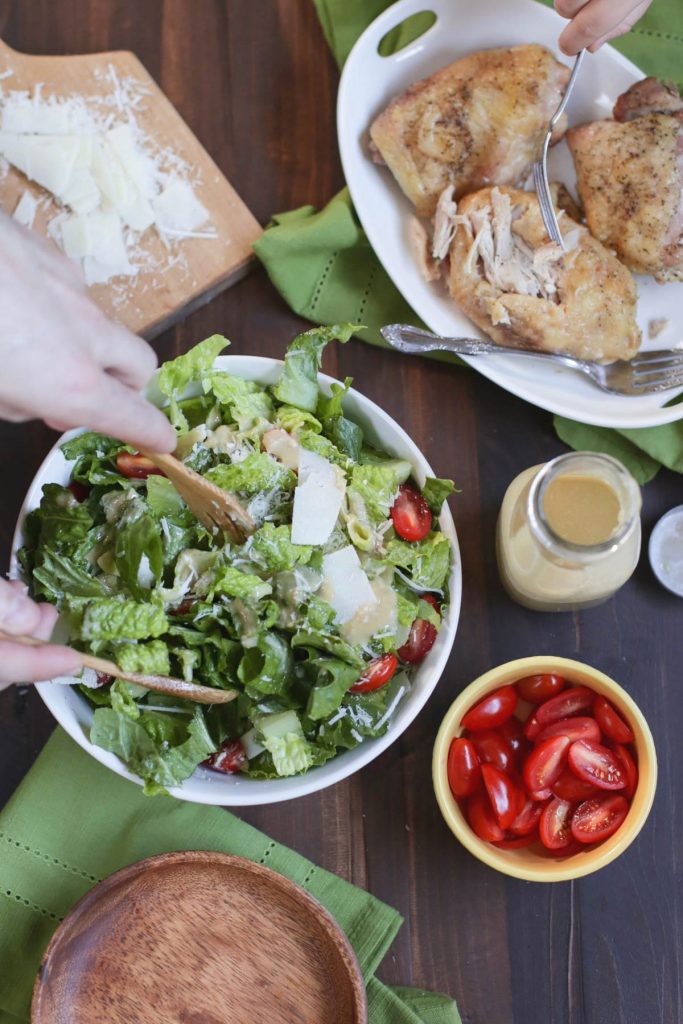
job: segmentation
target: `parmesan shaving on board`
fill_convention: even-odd
[[[148,89],[131,78],[121,79],[111,64],[106,72],[95,72],[95,78],[106,91],[94,95],[44,96],[41,83],[32,92],[15,90],[6,93],[0,84],[0,160],[12,166],[45,191],[41,194],[34,189],[25,191],[14,210],[15,219],[31,228],[38,207],[48,202],[52,215],[47,225],[48,236],[81,268],[87,285],[102,284],[120,277],[116,287],[124,302],[129,286],[122,281],[134,279],[139,272],[160,272],[185,261],[179,244],[186,238],[216,239],[218,235],[205,208],[195,194],[190,166],[171,148],[163,148],[140,129],[135,115],[143,110]],[[146,252],[141,241],[148,230],[155,230],[164,244],[168,256],[163,261]]]

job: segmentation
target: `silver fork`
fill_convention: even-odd
[[[555,113],[551,119],[542,145],[540,158],[533,163],[533,180],[544,224],[550,238],[564,249],[565,247],[552,201],[547,171],[547,153],[553,133],[567,105],[575,83],[581,65],[585,55],[585,50],[580,50],[576,57],[574,65],[563,97]]]
[[[609,393],[640,396],[683,386],[683,349],[657,350],[639,353],[630,361],[617,360],[609,364],[602,364],[577,358],[568,354],[539,352],[535,350],[507,347],[479,339],[443,337],[409,325],[392,324],[381,328],[381,334],[390,346],[398,351],[409,354],[423,354],[436,351],[444,351],[459,355],[472,356],[488,354],[499,354],[530,357],[550,361],[579,371],[589,376],[598,387]]]

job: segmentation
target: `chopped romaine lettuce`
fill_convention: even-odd
[[[425,483],[422,489],[422,494],[434,516],[439,516],[444,502],[449,495],[455,492],[454,481],[447,479],[442,479],[430,477],[426,479]]]
[[[309,562],[313,551],[311,546],[291,543],[291,526],[286,524],[276,527],[270,522],[266,522],[253,536],[250,543],[250,557],[261,566],[274,572],[293,569],[297,565],[303,565]]]
[[[317,375],[320,368],[323,350],[330,341],[335,340],[346,343],[359,326],[347,323],[339,325],[313,328],[295,338],[288,348],[280,380],[272,391],[279,402],[290,405],[311,413],[315,413],[319,396]]]
[[[196,345],[186,353],[169,362],[164,363],[159,371],[158,386],[161,393],[170,399],[170,418],[173,425],[183,430],[188,430],[188,421],[178,403],[190,381],[194,379],[201,379],[203,375],[211,370],[216,358],[223,349],[229,345],[229,341],[220,335],[213,335]]]
[[[113,598],[102,598],[89,601],[85,606],[80,632],[81,638],[87,641],[100,640],[134,640],[160,637],[168,628],[168,621],[161,606]]]
[[[394,538],[388,543],[386,557],[387,561],[408,573],[414,585],[423,590],[444,590],[450,566],[450,543],[443,534],[437,532],[430,534],[420,542],[408,542]]]
[[[204,390],[210,390],[220,403],[228,408],[231,419],[237,423],[239,430],[244,431],[248,430],[259,420],[271,421],[273,414],[273,405],[270,398],[257,383],[222,372],[214,372],[206,376],[203,381]]]
[[[262,452],[253,452],[241,461],[230,464],[222,463],[208,470],[204,475],[219,487],[227,491],[252,496],[271,489],[292,490],[296,483],[295,474],[269,455]]]
[[[399,459],[393,459],[378,463],[370,463],[354,466],[351,476],[350,494],[355,491],[363,500],[370,516],[374,521],[382,521],[387,519],[400,485],[408,479],[412,468],[409,462]]]

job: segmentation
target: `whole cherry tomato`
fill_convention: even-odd
[[[506,830],[510,827],[524,805],[525,797],[521,788],[503,771],[492,764],[484,763],[481,767],[482,778],[496,818],[501,827]]]
[[[523,726],[523,734],[527,740],[533,742],[537,739],[542,727],[538,721],[536,714],[536,709],[529,714]]]
[[[365,693],[373,691],[388,683],[395,673],[398,666],[398,660],[394,654],[387,653],[369,663],[367,667],[356,684],[349,688],[350,693]]]
[[[613,751],[601,744],[586,740],[578,740],[571,744],[568,755],[568,766],[577,777],[591,783],[599,789],[610,790],[624,789],[626,782],[626,778],[620,764]]]
[[[139,453],[133,454],[129,452],[123,451],[118,453],[115,460],[117,468],[121,474],[129,478],[145,479],[151,475],[166,475],[151,460]]]
[[[560,693],[566,685],[566,680],[561,676],[554,674],[537,674],[529,676],[517,681],[515,685],[521,698],[529,703],[538,704]]]
[[[619,764],[622,769],[626,782],[624,789],[624,795],[631,801],[637,787],[638,779],[638,771],[636,763],[628,748],[620,744],[614,744],[612,749]]]
[[[471,738],[480,761],[492,764],[503,771],[508,772],[516,768],[517,760],[508,744],[499,730],[484,730],[472,733]]]
[[[402,484],[390,512],[391,517],[395,531],[403,539],[410,542],[420,541],[428,534],[432,526],[432,513],[427,503],[420,493],[408,484]]]
[[[587,712],[592,707],[595,697],[595,693],[586,687],[577,686],[564,690],[556,696],[551,698],[538,706],[534,712],[539,726],[544,727],[558,720]]]
[[[554,797],[543,809],[539,824],[539,834],[541,841],[546,848],[552,850],[563,849],[571,843],[572,837],[571,823],[574,804]]]
[[[539,744],[526,758],[523,769],[523,776],[527,790],[534,800],[539,798],[536,794],[544,793],[552,787],[561,774],[566,764],[567,752],[570,747],[570,740],[563,736],[555,736],[548,739]]]
[[[548,738],[558,735],[563,735],[568,737],[573,741],[580,739],[588,739],[598,743],[601,738],[600,728],[593,717],[576,716],[568,719],[562,719],[542,728],[534,740],[537,744]]]
[[[583,844],[601,841],[612,835],[621,825],[627,816],[629,808],[628,801],[620,794],[603,793],[598,796],[590,798],[579,805],[573,815],[571,826],[572,834],[576,840]]]
[[[466,816],[471,828],[479,838],[491,842],[497,842],[505,839],[505,833],[496,820],[489,798],[484,790],[479,790],[467,799]]]
[[[565,769],[552,787],[553,794],[561,799],[573,802],[578,802],[598,793],[598,791],[594,785],[583,780],[574,775],[569,769]]]
[[[397,653],[401,660],[410,664],[416,663],[422,660],[433,646],[437,637],[437,630],[433,624],[417,617],[413,622],[406,642],[398,649]],[[420,595],[421,599],[432,605],[438,612],[440,607],[435,597],[431,594],[424,593]]]
[[[458,800],[471,796],[481,785],[481,770],[476,751],[471,741],[467,738],[459,737],[452,740],[449,750],[447,762],[447,773],[449,784],[453,797]]]
[[[544,805],[542,803],[533,801],[527,798],[522,809],[517,816],[510,827],[510,831],[515,835],[524,836],[534,832],[537,828],[538,822]]]
[[[524,735],[521,721],[513,715],[500,725],[497,730],[508,744],[514,756],[519,760],[529,749],[529,744]]]
[[[218,750],[203,762],[205,766],[209,767],[215,771],[227,774],[232,774],[238,772],[247,760],[246,753],[240,739],[235,740],[227,740],[222,743]]]
[[[623,719],[612,705],[601,695],[597,695],[593,708],[595,718],[600,728],[607,738],[617,743],[622,744],[633,742],[634,735],[630,727]]]
[[[513,685],[507,685],[488,694],[470,709],[464,716],[461,723],[463,727],[472,732],[496,728],[504,723],[514,712],[517,701],[517,693]]]

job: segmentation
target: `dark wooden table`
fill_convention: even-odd
[[[406,922],[379,972],[383,980],[449,991],[458,1001],[464,1021],[482,1024],[679,1024],[683,1019],[683,987],[680,955],[683,900],[683,687],[681,645],[683,603],[659,589],[643,556],[634,578],[613,601],[582,614],[542,615],[518,608],[502,593],[493,553],[495,518],[506,486],[518,471],[561,453],[548,414],[526,405],[472,372],[387,354],[354,341],[328,354],[325,369],[337,376],[353,375],[360,389],[397,419],[422,448],[438,475],[453,476],[463,491],[451,501],[462,549],[464,576],[463,609],[453,655],[436,692],[416,722],[387,752],[349,781],[292,803],[247,811],[242,816],[277,839],[399,908]],[[637,700],[654,732],[660,763],[659,789],[651,817],[637,842],[612,866],[575,884],[537,885],[504,878],[479,863],[461,848],[440,818],[430,783],[431,748],[440,719],[457,693],[479,673],[510,658],[548,652],[587,661],[621,681]],[[306,203],[322,204],[343,184],[336,148],[334,107],[337,75],[309,0],[62,0],[0,0],[0,35],[14,48],[37,54],[81,53],[120,48],[135,50],[262,223],[273,213]],[[233,339],[233,351],[278,356],[302,323],[290,313],[259,268],[251,276],[155,342],[160,358],[170,358],[216,330]],[[8,798],[37,755],[55,722],[31,689],[13,689],[0,696],[0,799]],[[40,424],[0,427],[1,524],[4,565],[22,496],[55,435]],[[664,471],[644,491],[645,541],[658,515],[683,500],[682,478]]]

